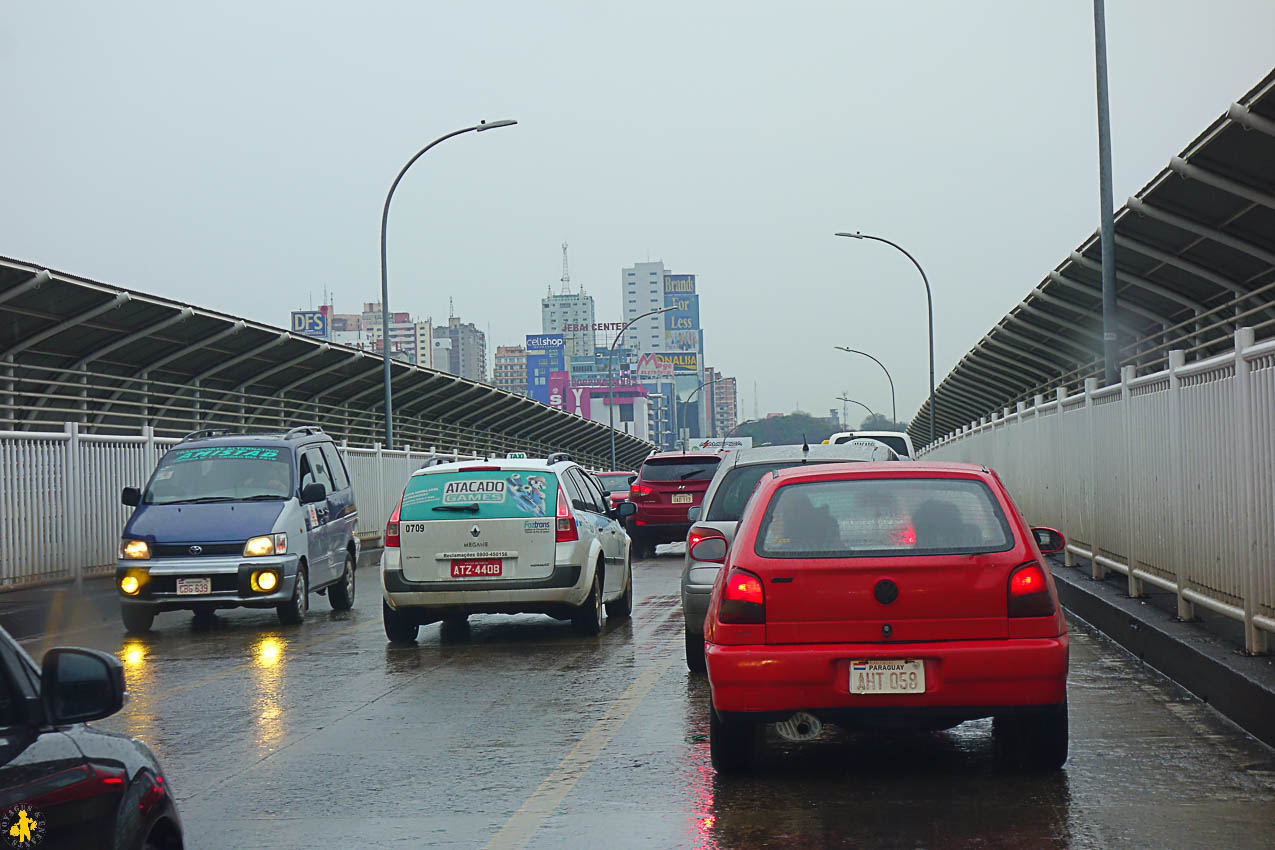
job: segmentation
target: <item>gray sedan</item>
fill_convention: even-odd
[[[701,540],[714,537],[724,538],[725,547],[715,547],[723,550],[732,544],[740,516],[758,481],[767,472],[804,464],[899,460],[899,456],[889,447],[875,440],[862,438],[838,445],[786,445],[734,450],[719,464],[700,505],[689,510],[688,517],[693,523],[688,533],[687,548],[681,582],[681,593],[685,623],[685,649],[687,666],[693,672],[704,672],[703,625],[712,588],[721,563],[713,561],[700,561],[691,557],[691,549]]]

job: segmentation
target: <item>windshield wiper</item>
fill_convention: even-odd
[[[288,497],[275,494],[265,493],[263,494],[257,494],[240,499],[239,501],[246,501],[284,500]]]
[[[223,496],[207,496],[203,497],[151,503],[157,505],[194,504],[236,501],[235,497]]]
[[[437,505],[432,508],[433,511],[441,511],[464,512],[476,513],[481,509],[477,503],[473,503],[466,505]]]
[[[694,476],[702,475],[705,471],[701,469],[695,469],[682,474],[683,475],[679,476],[679,480],[687,480]]]

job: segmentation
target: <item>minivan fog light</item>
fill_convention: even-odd
[[[140,581],[135,575],[124,575],[119,582],[119,590],[126,595],[133,596],[137,595],[140,590]]]
[[[252,538],[247,541],[243,553],[245,557],[251,557],[268,556],[278,554],[283,554],[287,552],[287,534],[280,533],[271,535],[265,535]]]
[[[268,593],[274,591],[278,586],[279,580],[278,573],[273,570],[259,570],[252,573],[250,579],[250,586],[254,592]]]

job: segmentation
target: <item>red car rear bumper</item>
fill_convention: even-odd
[[[722,712],[782,712],[813,709],[930,708],[996,706],[1025,706],[1059,704],[1065,700],[1068,663],[1068,638],[1064,635],[1054,638],[964,641],[901,644],[852,644],[729,646],[706,643],[705,649],[714,708]],[[851,694],[850,689],[850,661],[869,659],[924,659],[926,692],[909,694]]]

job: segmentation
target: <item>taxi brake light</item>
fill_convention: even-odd
[[[399,522],[401,506],[401,499],[399,504],[395,509],[386,525],[383,537],[383,546],[387,548],[400,548],[400,541]]]
[[[560,484],[558,490],[558,496],[556,514],[556,542],[571,542],[579,539],[575,518],[571,511],[565,492]]]

